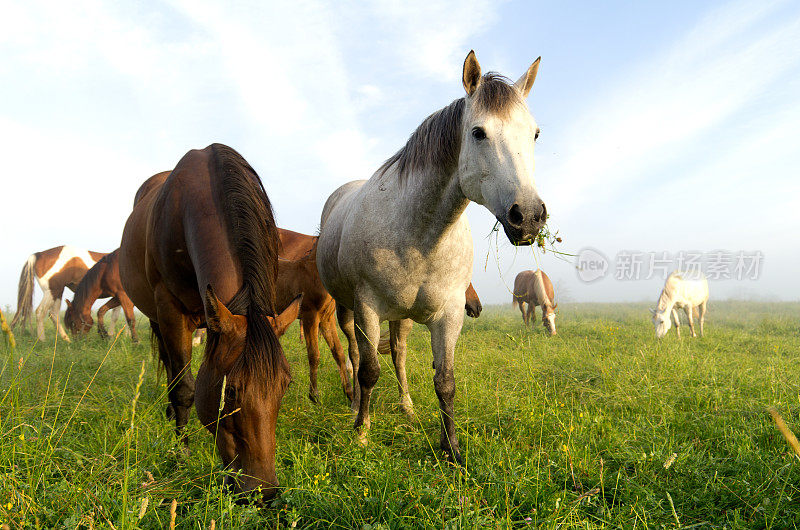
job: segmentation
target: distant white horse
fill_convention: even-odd
[[[502,225],[509,240],[516,245],[531,244],[548,217],[534,184],[534,142],[540,132],[525,103],[540,65],[538,58],[514,85],[493,73],[483,75],[473,52],[468,54],[461,74],[466,95],[426,118],[402,149],[384,163],[369,181],[353,181],[339,188],[328,199],[323,209],[317,255],[318,270],[324,285],[336,301],[343,332],[357,339],[357,347],[350,350],[352,364],[357,370],[354,398],[356,431],[370,426],[369,407],[371,393],[381,370],[376,349],[380,339],[380,322],[388,319],[395,329],[394,337],[404,343],[392,351],[405,355],[405,336],[410,328],[410,319],[429,327],[435,367],[434,385],[441,411],[440,447],[455,461],[463,463],[455,431],[454,414],[454,351],[464,318],[465,292],[472,276],[473,244],[465,210],[470,200],[487,207]]]
[[[703,336],[704,322],[709,295],[708,284],[705,276],[700,272],[688,272],[674,271],[669,275],[659,298],[656,309],[650,309],[657,338],[661,338],[665,336],[674,320],[677,334],[680,338],[680,322],[677,309],[683,308],[687,316],[692,336],[696,336],[693,320],[693,309],[698,308],[700,328],[700,336]]]

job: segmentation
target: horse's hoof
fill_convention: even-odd
[[[310,392],[308,395],[309,400],[314,404],[318,404],[319,402],[319,394],[317,391],[316,393]]]
[[[456,450],[444,450],[448,460],[451,464],[463,467],[465,466],[465,462],[459,450],[455,449]]]
[[[399,406],[400,410],[408,419],[412,421],[416,419],[415,413],[413,405],[401,403]]]
[[[367,447],[369,445],[368,434],[368,430],[363,428],[357,432],[356,440],[357,438],[357,443],[363,447]]]

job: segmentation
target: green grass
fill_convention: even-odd
[[[0,342],[0,523],[29,528],[160,528],[168,526],[171,500],[177,499],[177,528],[234,528],[294,527],[382,528],[541,527],[545,528],[664,527],[792,528],[800,526],[800,464],[764,409],[776,405],[791,429],[800,432],[800,304],[711,303],[705,339],[655,339],[645,305],[562,305],[557,320],[559,336],[546,339],[538,319],[534,331],[523,329],[519,315],[506,308],[488,308],[478,320],[467,321],[457,348],[457,423],[466,466],[462,472],[444,463],[438,447],[438,413],[427,330],[416,325],[409,342],[409,381],[418,419],[412,424],[396,410],[397,390],[390,357],[382,357],[382,375],[375,390],[370,442],[367,448],[357,445],[331,356],[323,350],[320,374],[321,405],[307,400],[307,363],[295,324],[282,340],[295,378],[284,399],[279,422],[277,466],[283,492],[269,507],[239,506],[222,486],[222,476],[210,436],[193,416],[190,423],[191,455],[181,453],[165,416],[164,377],[159,380],[146,343],[135,347],[123,336],[113,345],[94,336],[79,344],[35,344],[28,335],[18,335],[18,348],[13,354]],[[143,360],[146,368],[131,428],[131,411]],[[195,349],[195,370],[203,354]],[[148,503],[140,520],[142,498]]]

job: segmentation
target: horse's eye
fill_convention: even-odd
[[[472,135],[476,140],[480,141],[486,139],[486,134],[484,129],[480,127],[474,127],[472,130]]]
[[[538,138],[540,134],[540,129],[536,128],[538,129],[535,132],[535,138],[534,136],[535,141],[539,139]]]

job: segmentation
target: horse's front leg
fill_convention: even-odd
[[[357,368],[357,377],[361,392],[358,412],[355,419],[354,427],[364,442],[365,431],[370,428],[369,403],[372,390],[378,379],[380,372],[380,364],[378,358],[377,346],[380,339],[380,323],[379,316],[369,304],[356,299],[356,308],[354,312],[355,331],[359,355],[359,360]]]
[[[463,465],[464,460],[460,452],[459,443],[455,432],[454,411],[455,383],[454,374],[454,358],[455,346],[463,324],[464,313],[461,309],[463,302],[448,310],[443,318],[428,324],[431,335],[431,343],[433,352],[435,369],[434,386],[440,404],[441,420],[440,446],[448,455],[453,462]]]
[[[671,312],[671,317],[673,320],[673,324],[675,325],[677,337],[680,338],[681,334],[680,333],[680,321],[678,313],[676,308],[673,307],[672,311]]]
[[[120,304],[118,300],[112,297],[112,298],[97,310],[97,329],[100,336],[104,339],[108,338],[111,335],[104,325],[104,317],[107,311],[112,309],[116,311]],[[115,313],[112,311],[113,330],[116,331],[116,320],[114,317]]]
[[[171,379],[168,383],[168,395],[175,415],[176,427],[176,433],[183,443],[188,447],[188,438],[185,434],[185,429],[194,400],[195,388],[195,382],[191,370],[192,334],[194,330],[189,319],[181,312],[179,303],[162,285],[158,285],[155,290],[160,334],[166,353],[167,361],[170,365]]]
[[[351,369],[353,373],[353,395],[351,403],[351,410],[356,413],[359,409],[359,405],[361,397],[361,387],[358,381],[357,374],[360,358],[355,331],[354,316],[352,311],[343,306],[337,304],[336,309],[338,322],[341,329],[348,341],[348,353],[351,364]]]
[[[397,321],[392,321],[389,323],[390,333],[390,347],[394,366],[398,382],[399,398],[399,405],[402,412],[411,418],[414,416],[413,403],[409,391],[406,372],[406,361],[407,349],[406,344],[407,338],[413,326],[413,321],[408,319]]]

